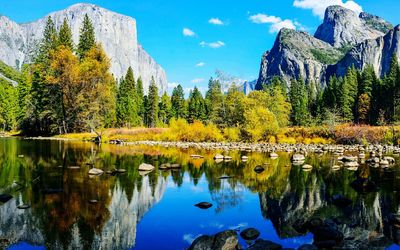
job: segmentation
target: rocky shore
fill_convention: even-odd
[[[111,144],[128,145],[142,145],[153,146],[172,147],[185,149],[190,148],[210,150],[239,151],[256,152],[295,152],[307,154],[308,153],[320,153],[329,152],[338,154],[342,154],[345,152],[350,152],[369,153],[375,156],[381,156],[389,153],[396,154],[400,154],[400,146],[385,145],[379,144],[366,146],[362,145],[338,145],[298,144],[280,144],[258,143],[244,143],[240,142],[236,143],[228,143],[188,142],[174,142],[152,141],[122,142],[124,141],[110,141]]]

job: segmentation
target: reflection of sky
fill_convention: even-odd
[[[312,242],[312,234],[307,236],[281,240],[275,231],[271,222],[267,220],[263,219],[260,209],[260,203],[258,195],[240,187],[235,190],[246,199],[241,200],[240,206],[234,206],[224,207],[222,212],[216,212],[217,204],[213,201],[208,188],[208,184],[204,176],[199,181],[195,187],[187,174],[185,174],[183,184],[180,188],[171,188],[169,185],[161,201],[152,208],[139,223],[137,229],[136,249],[182,249],[187,248],[194,239],[200,235],[205,234],[214,234],[224,230],[251,227],[257,228],[261,233],[261,238],[279,243],[286,247],[292,247],[296,248],[303,244]],[[201,210],[193,205],[203,201],[213,202],[213,207],[207,210]],[[229,185],[224,185],[223,189],[217,192],[231,192]],[[167,184],[174,183],[170,177]],[[245,246],[245,242],[241,240],[241,244]]]

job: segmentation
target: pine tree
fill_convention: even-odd
[[[144,95],[143,82],[141,77],[139,75],[139,78],[137,80],[137,85],[136,83],[137,89],[136,91],[137,95],[138,115],[139,115],[141,122],[141,123],[145,123],[144,120],[145,107],[144,104]]]
[[[67,19],[65,18],[61,27],[60,28],[60,32],[59,30],[57,45],[60,46],[64,46],[68,48],[69,48],[72,52],[74,48],[73,44],[72,33],[67,21]]]
[[[194,87],[193,92],[192,90],[189,97],[188,106],[188,120],[191,124],[192,123],[197,120],[202,121],[204,121],[206,116],[206,107],[205,102],[200,92],[197,87]]]
[[[117,120],[119,125],[128,127],[140,125],[140,119],[138,115],[139,108],[137,98],[137,92],[133,71],[131,67],[129,67],[126,74],[125,78],[122,79],[119,88],[117,98]]]
[[[57,46],[57,32],[53,21],[51,17],[49,16],[47,20],[43,35],[39,48],[39,53],[37,57],[36,58],[35,63],[44,63],[44,64],[48,63],[50,51],[55,49]]]
[[[396,100],[395,96],[397,95],[396,86],[396,81],[399,77],[399,66],[397,58],[397,56],[393,54],[388,74],[384,77],[383,81],[382,92],[384,98],[382,100],[383,107],[385,107],[385,117],[386,121],[392,122],[394,118],[395,114],[395,106]]]
[[[184,93],[183,89],[181,85],[179,85],[173,89],[172,96],[171,95],[172,110],[173,116],[177,119],[182,118],[186,118],[187,114],[187,112],[185,102]]]
[[[208,84],[208,90],[205,97],[206,107],[206,112],[207,116],[211,122],[216,123],[218,126],[218,120],[220,120],[221,114],[220,110],[222,109],[223,102],[224,95],[223,97],[221,85],[219,81],[220,80],[215,80],[211,77]]]
[[[96,45],[96,43],[94,29],[92,22],[88,16],[89,15],[85,14],[82,26],[80,31],[79,44],[78,42],[77,52],[79,56],[80,59],[84,58],[87,52]]]
[[[152,77],[149,87],[147,107],[148,115],[148,121],[147,125],[150,127],[156,127],[158,123],[159,102],[158,89],[154,79],[154,77]]]
[[[169,120],[171,119],[172,115],[172,106],[170,98],[166,92],[165,91],[161,98],[161,100],[159,104],[159,121],[166,125],[169,124]]]
[[[341,85],[341,95],[339,99],[341,100],[339,104],[339,107],[341,107],[341,112],[345,121],[351,122],[354,120],[354,116],[356,107],[356,103],[358,94],[357,72],[354,67],[353,67],[348,70],[348,71],[346,75],[343,79]]]
[[[291,118],[293,125],[300,126],[305,126],[309,125],[309,121],[310,115],[308,109],[308,99],[307,90],[303,79],[299,77],[299,80],[293,80],[291,84],[289,95],[292,108],[292,113]]]

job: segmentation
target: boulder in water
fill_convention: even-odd
[[[14,197],[8,194],[0,194],[0,202],[5,203],[9,201],[9,200],[13,198]]]
[[[214,156],[214,160],[219,160],[224,159],[224,156],[219,154],[218,154]]]
[[[257,229],[253,228],[248,228],[244,230],[240,233],[240,236],[245,240],[253,240],[257,239],[260,235],[260,233]]]
[[[16,207],[19,209],[24,210],[30,208],[30,205],[26,204],[23,204]]]
[[[254,173],[255,171],[258,175],[259,174],[265,171],[265,169],[261,166],[256,166],[254,169]]]
[[[139,171],[152,171],[156,168],[154,166],[150,164],[143,163],[139,165]]]
[[[238,237],[235,231],[233,230],[228,230],[216,234],[216,235],[211,236],[205,235],[203,235],[195,239],[189,248],[189,250],[203,250],[214,249],[233,250],[238,249]]]
[[[207,209],[213,206],[211,203],[207,202],[201,202],[197,204],[194,205],[197,207],[203,209]]]
[[[295,162],[300,162],[305,161],[305,156],[301,154],[294,154],[292,157],[292,161]]]
[[[88,173],[90,175],[99,175],[103,174],[103,170],[95,168],[91,168]]]

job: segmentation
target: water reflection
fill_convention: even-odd
[[[7,244],[23,241],[33,245],[41,245],[53,249],[127,249],[135,247],[145,249],[157,247],[157,240],[148,240],[157,232],[164,235],[158,240],[170,240],[169,249],[181,249],[189,246],[196,235],[249,225],[256,227],[261,231],[263,239],[270,239],[287,247],[297,247],[304,243],[311,243],[309,231],[299,230],[298,224],[314,218],[331,219],[343,234],[345,247],[377,246],[383,248],[399,241],[399,230],[390,223],[390,214],[399,213],[399,172],[397,167],[391,170],[384,170],[363,165],[355,172],[344,169],[333,171],[332,166],[338,163],[332,155],[308,156],[306,162],[314,167],[307,173],[300,167],[291,166],[289,154],[280,154],[280,158],[272,159],[261,153],[209,151],[141,146],[94,145],[90,143],[50,141],[35,141],[11,139],[0,139],[0,193],[8,193],[14,196],[13,200],[0,205],[0,239],[7,239]],[[379,188],[373,192],[359,192],[350,184],[358,178],[367,178]],[[92,178],[87,174],[92,165],[105,171],[121,167],[127,170],[125,174],[108,175]],[[210,211],[201,212],[193,207],[194,201],[208,198],[214,205]],[[144,162],[154,165],[156,170],[146,175],[139,173],[138,166]],[[212,159],[216,153],[227,154],[233,157],[232,161],[217,163]],[[334,204],[335,195],[349,198],[352,204],[342,207]],[[167,163],[179,164],[183,169],[159,170],[159,165]],[[16,207],[22,204],[29,204],[31,209],[21,210]],[[173,239],[169,228],[174,226],[177,237]],[[261,165],[265,170],[258,174],[253,169]],[[250,158],[245,163],[240,159],[245,154]],[[198,154],[205,157],[193,159],[192,154]],[[160,202],[160,207],[153,207]],[[184,216],[188,221],[181,221]],[[158,229],[152,228],[156,224]],[[268,229],[270,224],[273,230]]]

